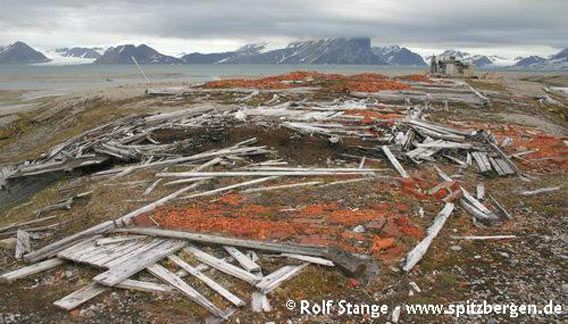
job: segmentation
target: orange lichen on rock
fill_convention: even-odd
[[[302,86],[319,86],[327,90],[342,92],[356,91],[369,92],[375,92],[383,90],[401,90],[410,89],[409,85],[390,79],[385,75],[373,73],[366,73],[353,75],[327,74],[310,71],[298,71],[280,75],[261,78],[249,78],[229,79],[213,81],[206,83],[204,87],[211,88],[246,88],[269,89],[284,89]]]
[[[400,202],[395,204],[386,202],[372,204],[362,208],[347,208],[335,202],[308,205],[294,210],[281,211],[285,206],[270,205],[266,206],[252,203],[244,196],[237,194],[229,194],[215,200],[196,202],[183,207],[159,209],[151,214],[151,219],[146,215],[139,216],[133,221],[140,226],[153,226],[155,221],[161,226],[178,230],[218,234],[249,239],[290,241],[302,244],[333,246],[354,253],[375,253],[379,251],[385,251],[394,246],[396,241],[405,236],[416,240],[423,235],[423,231],[412,224],[409,218],[404,216],[411,211],[407,204]],[[354,226],[363,225],[366,230],[361,233],[353,231]],[[375,242],[377,234],[390,239],[380,243]]]

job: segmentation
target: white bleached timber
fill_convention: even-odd
[[[97,246],[117,243],[145,238],[145,236],[141,235],[128,235],[124,236],[119,236],[102,238],[95,241]]]
[[[402,166],[396,158],[392,153],[388,147],[389,146],[382,146],[382,150],[385,154],[391,163],[402,177],[405,178],[409,178],[409,176]]]
[[[152,292],[152,293],[156,292],[160,293],[177,292],[174,288],[168,285],[158,283],[142,281],[129,279],[127,279],[114,286],[117,288],[133,290],[147,292]]]
[[[532,196],[540,194],[552,192],[557,191],[561,189],[561,187],[557,186],[559,187],[555,187],[543,188],[539,189],[530,191],[524,191],[520,193],[523,196]]]
[[[106,291],[108,288],[104,286],[94,283],[88,285],[60,299],[53,303],[57,307],[67,310],[71,310]]]
[[[309,264],[305,263],[298,266],[286,266],[276,271],[277,275],[271,276],[272,274],[265,277],[255,286],[260,289],[261,293],[266,294],[276,288],[285,281],[291,278],[301,271],[304,268]]]
[[[484,200],[485,196],[485,187],[483,183],[479,183],[476,188],[476,192],[477,200],[482,201]]]
[[[447,202],[445,206],[436,217],[433,222],[428,228],[426,237],[420,242],[409,252],[407,256],[404,264],[402,268],[404,271],[409,272],[422,258],[427,251],[433,240],[439,233],[443,227],[445,223],[455,208],[454,204]]]
[[[233,304],[238,307],[245,305],[244,301],[213,280],[194,267],[191,266],[179,257],[175,255],[171,255],[167,258],[176,264],[181,268],[191,275],[195,277],[200,280],[210,288],[225,298]]]
[[[117,284],[154,263],[184,247],[188,243],[183,241],[175,241],[167,241],[149,250],[147,250],[125,261],[94,277],[93,280],[100,284],[112,287]]]
[[[150,194],[163,179],[158,179],[152,183],[143,193],[142,196],[146,196]]]
[[[294,254],[283,253],[282,256],[307,262],[311,263],[325,266],[332,267],[335,265],[332,261],[322,258],[309,256]]]
[[[30,234],[27,232],[22,230],[18,230],[16,238],[17,238],[16,246],[15,251],[15,258],[18,259],[22,258],[24,254],[32,251]]]
[[[237,248],[229,246],[224,246],[224,248],[241,266],[242,267],[249,272],[253,272],[262,270],[261,269],[261,267],[240,251]]]
[[[32,265],[21,268],[5,273],[0,276],[0,281],[5,281],[9,282],[30,276],[34,274],[52,269],[64,263],[64,261],[60,259],[56,258],[52,258]]]
[[[220,271],[237,278],[247,282],[253,285],[259,281],[259,278],[252,274],[244,270],[226,262],[202,251],[193,246],[187,246],[184,250],[189,253],[195,256],[199,261],[219,270]]]
[[[270,176],[272,177],[267,177],[239,183],[220,188],[215,189],[208,191],[193,194],[182,197],[180,198],[183,199],[189,199],[206,196],[212,195],[234,189],[249,186],[255,184],[261,183],[272,180],[276,179],[278,177]]]
[[[376,171],[372,170],[356,169],[356,171],[306,171],[302,170],[296,171],[265,171],[261,170],[257,171],[236,171],[214,172],[190,172],[168,173],[159,173],[155,176],[162,177],[176,177],[180,178],[201,177],[233,177],[256,176],[261,176],[265,177],[274,176],[328,176],[358,174],[368,175],[371,174],[375,174]]]
[[[180,278],[165,268],[157,264],[153,264],[149,266],[148,265],[147,270],[158,278],[168,283],[177,289],[198,304],[204,307],[210,312],[216,316],[227,320],[227,315],[210,301]]]

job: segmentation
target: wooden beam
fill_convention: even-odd
[[[64,263],[64,261],[60,259],[56,258],[52,258],[32,265],[21,268],[5,273],[0,276],[0,281],[5,281],[9,282],[30,276],[34,274],[52,269]]]
[[[125,228],[117,229],[116,232],[128,233],[145,235],[183,239],[196,242],[233,246],[274,252],[298,254],[314,256],[326,256],[328,248],[317,246],[309,246],[289,244],[268,242],[231,238],[222,236],[190,232],[169,230],[153,228],[133,227],[131,228]]]
[[[244,270],[226,262],[202,251],[193,246],[190,246],[184,249],[187,252],[194,255],[199,261],[219,270],[220,271],[254,285],[261,279],[252,274]]]
[[[428,228],[426,237],[413,248],[408,254],[402,267],[404,271],[409,272],[422,258],[427,251],[433,240],[439,233],[443,227],[445,223],[455,208],[454,204],[447,202],[445,206],[436,217],[433,222]]]
[[[98,283],[107,286],[113,286],[123,281],[132,275],[140,271],[170,254],[184,247],[188,243],[183,241],[175,241],[167,241],[149,250],[143,252],[121,263],[110,268],[109,270],[94,277],[93,280]]]
[[[261,267],[237,249],[233,247],[229,246],[224,246],[224,248],[242,267],[249,272],[261,271]]]
[[[195,268],[191,266],[179,257],[175,255],[171,255],[167,258],[176,264],[188,273],[200,280],[210,288],[221,295],[226,299],[233,304],[238,307],[245,305],[245,302],[225,288],[203,273]]]
[[[88,285],[54,302],[54,305],[60,308],[67,310],[71,310],[77,307],[82,304],[106,291],[108,288],[104,286],[94,283]]]
[[[385,145],[386,146],[382,146],[382,150],[395,168],[398,172],[403,178],[409,178],[409,176],[402,166],[395,157],[387,146]]]
[[[225,319],[229,317],[221,310],[205,297],[184,281],[173,273],[161,266],[157,264],[152,264],[146,269],[158,278],[168,283],[177,289],[192,300],[205,308],[210,312],[216,316]]]
[[[273,290],[283,283],[284,281],[288,280],[294,276],[298,273],[309,264],[305,263],[298,266],[286,266],[276,271],[274,276],[269,275],[264,278],[255,286],[261,290],[261,293],[266,294]]]

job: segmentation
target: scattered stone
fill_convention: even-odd
[[[453,245],[452,247],[451,245],[449,249],[453,251],[461,251],[462,249],[461,247],[457,245]]]
[[[356,226],[351,230],[356,233],[361,233],[365,232],[365,227],[361,225],[358,225]]]

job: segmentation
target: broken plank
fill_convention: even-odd
[[[322,258],[309,256],[294,254],[284,253],[280,255],[286,257],[288,257],[294,259],[300,260],[311,263],[326,266],[333,267],[334,263],[332,261]]]
[[[143,252],[127,260],[122,263],[110,268],[109,270],[98,275],[93,278],[94,281],[100,284],[108,286],[114,286],[134,274],[142,270],[151,264],[152,264],[184,247],[188,243],[183,241],[166,241],[158,246]]]
[[[54,268],[64,263],[64,261],[60,259],[56,258],[52,258],[44,261],[9,272],[5,273],[0,276],[0,281],[6,281],[10,282],[16,280],[41,272]]]
[[[222,236],[198,233],[152,228],[132,227],[130,228],[122,228],[115,231],[120,232],[153,236],[175,238],[204,243],[209,243],[223,245],[236,246],[245,248],[275,252],[298,254],[316,256],[326,256],[328,249],[320,246],[311,246],[268,242],[231,238]]]
[[[434,220],[432,224],[428,228],[426,237],[421,241],[409,252],[407,256],[404,264],[402,268],[404,271],[409,272],[422,258],[427,251],[433,240],[439,233],[443,227],[445,223],[453,211],[455,207],[453,203],[446,203],[445,207],[441,210]]]
[[[92,235],[103,233],[115,228],[115,223],[112,221],[107,221],[70,236],[63,239],[50,244],[40,249],[34,251],[25,255],[24,258],[27,262],[34,262],[56,255],[60,251],[74,244],[78,240],[86,237]]]
[[[188,246],[183,250],[195,256],[199,261],[219,270],[220,271],[254,285],[259,281],[259,278],[252,274],[244,270],[226,262],[202,251],[193,246]]]
[[[382,146],[382,149],[385,154],[395,168],[398,172],[403,178],[409,178],[409,176],[402,166],[396,158],[392,153],[388,147],[389,146]]]
[[[183,197],[180,199],[189,199],[206,196],[213,195],[222,192],[242,187],[248,186],[254,184],[260,183],[276,179],[278,177],[272,176],[271,177],[267,177],[239,183],[220,188],[215,189],[208,191],[203,192],[189,195]]]
[[[103,238],[99,239],[95,241],[96,245],[104,245],[111,244],[128,241],[141,239],[146,237],[147,236],[139,235],[128,235],[126,236],[119,236]]]
[[[179,257],[175,255],[171,255],[167,258],[176,264],[188,273],[200,280],[210,288],[225,298],[233,304],[238,307],[245,305],[245,302],[222,286],[209,277],[204,274],[196,268],[191,266]]]
[[[485,196],[485,187],[483,183],[479,183],[476,187],[476,196],[477,200],[482,201],[484,200]]]
[[[261,293],[266,294],[273,290],[285,281],[291,278],[299,272],[309,264],[305,263],[298,266],[285,266],[290,267],[280,273],[276,276],[272,277],[269,275],[264,278],[255,286],[260,289]]]
[[[88,285],[60,299],[53,303],[57,307],[67,310],[71,310],[77,307],[82,304],[106,291],[108,288],[104,286],[94,283]]]
[[[31,247],[31,240],[30,236],[28,232],[22,230],[18,230],[17,233],[17,239],[15,251],[15,258],[18,259],[22,258],[22,256],[26,253],[31,252],[32,248]]]
[[[539,189],[530,191],[523,191],[519,193],[523,196],[532,196],[545,193],[548,193],[560,190],[561,188],[559,185],[558,187],[554,187],[544,188]]]
[[[178,291],[171,286],[159,283],[149,282],[137,280],[127,279],[113,287],[124,289],[155,293],[161,293],[175,292]]]
[[[147,270],[158,278],[168,283],[177,289],[192,300],[205,308],[210,312],[216,316],[227,320],[227,315],[210,301],[180,278],[165,268],[157,264],[153,264],[149,266],[148,265]]]
[[[228,246],[224,246],[224,248],[242,267],[249,272],[252,272],[261,270],[260,266],[251,260],[251,259],[234,247]]]

